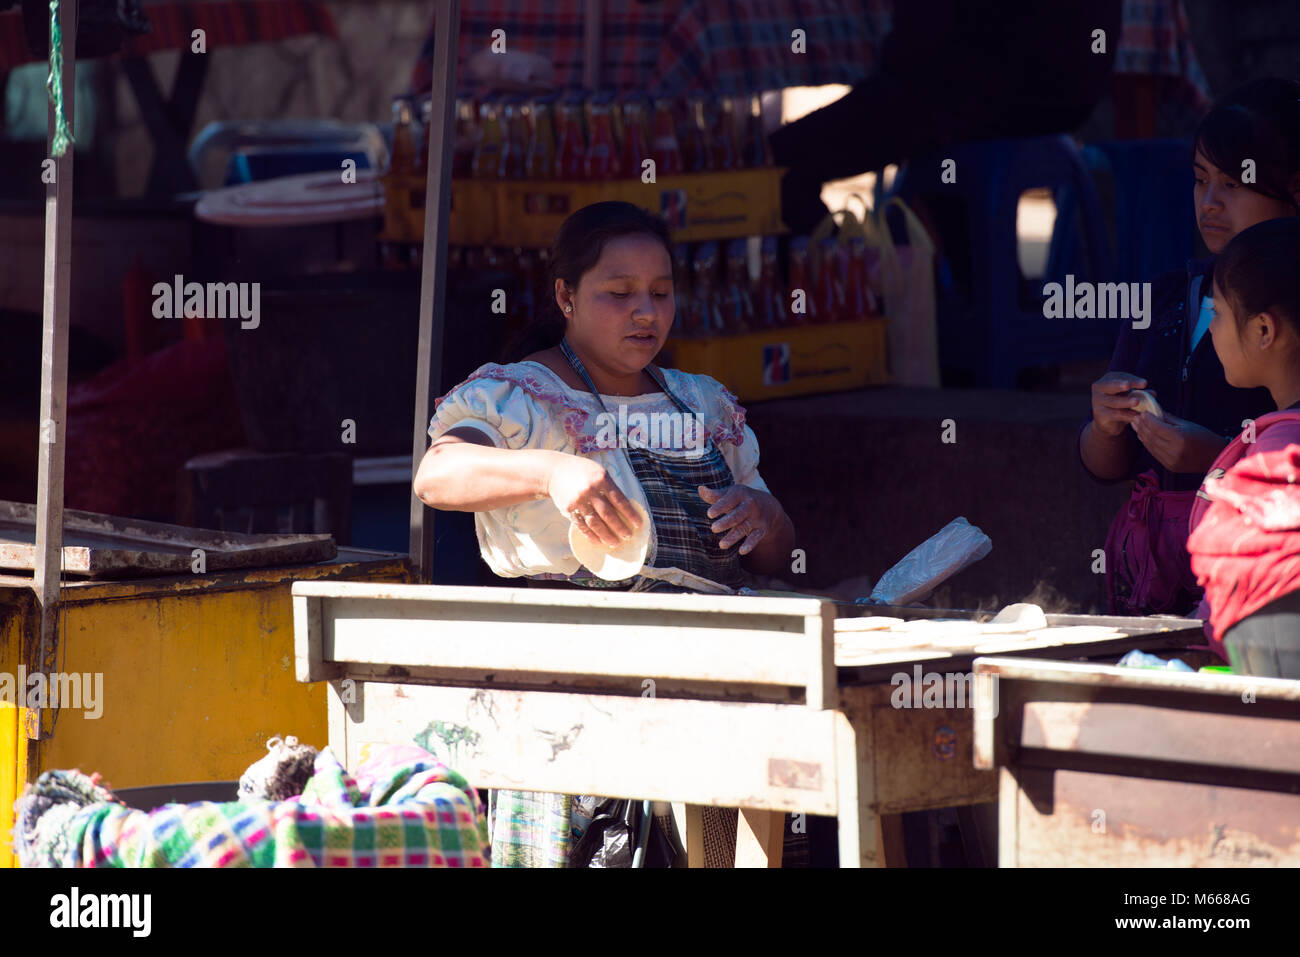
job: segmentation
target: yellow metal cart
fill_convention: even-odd
[[[0,702],[0,866],[14,866],[10,845],[13,802],[27,783],[49,768],[75,768],[100,772],[115,788],[238,778],[271,735],[292,733],[312,742],[326,738],[325,688],[295,681],[291,589],[293,581],[408,582],[407,556],[359,549],[340,549],[335,560],[321,563],[172,577],[106,581],[64,581],[57,620],[57,671],[63,675],[103,675],[97,700],[44,715],[52,736],[38,740],[28,739],[36,718],[16,702]],[[30,576],[0,575],[0,673],[33,675],[40,613]]]

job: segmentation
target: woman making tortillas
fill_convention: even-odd
[[[747,572],[771,574],[788,569],[794,540],[793,524],[758,474],[758,443],[734,397],[717,380],[652,365],[672,329],[675,307],[670,235],[663,220],[628,203],[600,202],[576,211],[560,227],[551,255],[556,307],[528,331],[520,362],[484,365],[439,401],[429,431],[433,441],[413,481],[416,495],[433,508],[473,512],[482,557],[496,574],[623,590],[729,593],[744,585]],[[564,866],[570,846],[570,798],[526,792],[498,792],[493,838],[493,865]]]

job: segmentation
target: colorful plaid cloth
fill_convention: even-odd
[[[316,0],[217,0],[213,2],[162,2],[145,4],[143,9],[150,23],[150,33],[126,39],[121,55],[140,56],[163,50],[189,49],[194,28],[205,30],[207,50],[262,42],[273,42],[299,35],[319,34],[333,38],[338,36],[333,17],[325,4]],[[29,53],[21,12],[14,10],[0,13],[0,72],[36,60]]]
[[[600,86],[619,89],[644,89],[651,85],[679,93],[696,88],[742,93],[802,86],[860,82],[874,70],[879,46],[891,27],[892,0],[688,0],[684,3],[637,3],[632,0],[607,0],[602,4]],[[506,30],[507,48],[537,52],[553,65],[555,86],[570,89],[583,86],[583,0],[480,0],[462,6],[458,70],[463,90],[472,91],[465,71],[472,55],[489,49],[495,29]],[[1122,32],[1116,48],[1115,72],[1163,76],[1178,80],[1192,105],[1208,103],[1208,86],[1192,48],[1187,18],[1181,0],[1124,0]],[[433,50],[432,24],[412,77],[411,92],[424,93],[430,88]],[[806,30],[807,53],[792,52],[791,29]]]
[[[317,755],[314,774],[298,801],[171,804],[147,813],[118,804],[96,779],[73,771],[44,772],[16,804],[15,846],[23,867],[325,867],[329,868],[428,867],[486,867],[487,823],[479,812],[477,792],[461,777],[423,750],[407,746],[382,751],[360,768],[355,782],[328,750]]]
[[[1181,0],[1124,0],[1122,30],[1115,58],[1114,73],[1151,75],[1179,80],[1178,87],[1185,101],[1198,112],[1204,112],[1210,105],[1208,85],[1192,46],[1190,26]]]

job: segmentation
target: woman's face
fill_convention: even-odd
[[[1248,372],[1250,365],[1239,326],[1230,304],[1219,285],[1215,283],[1213,289],[1214,313],[1209,329],[1215,351],[1224,370],[1226,383],[1237,388],[1252,388],[1260,383],[1250,381]]]
[[[1194,160],[1194,199],[1198,223],[1203,240],[1211,253],[1218,254],[1237,233],[1259,222],[1294,214],[1294,209],[1287,204],[1260,194],[1241,183],[1237,174],[1219,169],[1198,148]]]
[[[671,257],[662,243],[648,235],[631,235],[607,241],[595,266],[581,277],[572,296],[562,280],[556,280],[555,296],[566,321],[566,335],[573,345],[616,374],[635,374],[647,366],[664,345],[672,324],[675,308]]]

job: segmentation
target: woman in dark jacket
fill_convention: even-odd
[[[1123,327],[1108,372],[1092,386],[1092,418],[1080,431],[1079,448],[1083,465],[1102,481],[1136,480],[1129,501],[1113,521],[1106,543],[1106,573],[1112,614],[1191,614],[1200,596],[1186,551],[1187,522],[1196,490],[1217,454],[1243,429],[1243,422],[1273,410],[1267,390],[1230,387],[1206,330],[1213,315],[1210,258],[1153,280],[1151,322],[1147,328]],[[1217,103],[1202,121],[1193,140],[1194,198],[1200,232],[1208,250],[1215,255],[1239,232],[1261,221],[1300,213],[1300,83],[1267,77],[1247,84]],[[1139,411],[1138,389],[1152,391],[1163,412],[1159,416]]]

